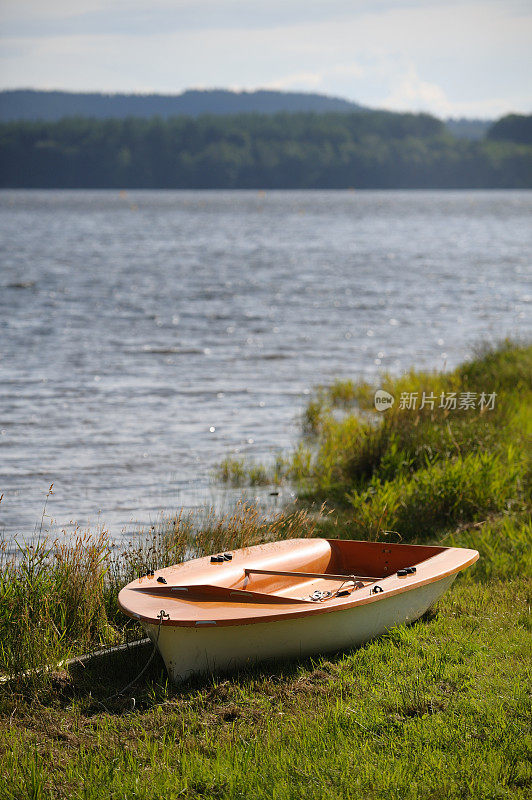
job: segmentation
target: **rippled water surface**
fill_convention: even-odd
[[[51,481],[55,489],[47,507],[59,529],[74,520],[82,524],[104,522],[117,537],[130,524],[153,521],[160,510],[211,500],[210,470],[222,457],[235,451],[262,458],[297,438],[296,416],[312,386],[339,377],[372,376],[384,369],[397,372],[413,365],[438,368],[457,364],[479,340],[531,335],[529,315],[532,192],[114,192],[4,191],[0,193],[0,463],[1,523],[6,535],[31,535],[41,515],[44,496]]]

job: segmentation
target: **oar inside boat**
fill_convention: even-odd
[[[198,585],[160,586],[135,587],[133,591],[160,597],[164,597],[181,601],[223,602],[256,603],[279,603],[287,605],[287,597],[262,592],[250,591],[209,584],[196,584]],[[290,603],[303,603],[308,601],[298,598],[290,598]]]

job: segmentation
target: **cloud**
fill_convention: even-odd
[[[318,71],[297,72],[288,74],[267,83],[264,88],[282,90],[326,89],[331,80],[339,77],[346,78],[360,78],[364,75],[365,71],[364,67],[354,62],[347,64],[340,64]]]
[[[461,101],[451,100],[441,86],[422,79],[413,64],[409,64],[405,71],[397,76],[392,82],[390,92],[380,100],[379,105],[387,109],[398,111],[428,112],[437,116],[446,117],[464,117],[491,118],[503,115],[510,109],[520,109],[528,113],[532,108],[532,104],[527,97],[517,93],[501,96],[491,96],[487,98],[472,98]]]
[[[352,20],[364,14],[385,15],[391,11],[440,5],[443,0],[326,0],[271,0],[264,2],[257,0],[150,0],[88,0],[28,0],[3,0],[0,9],[4,36],[92,35],[107,34],[147,35],[172,31],[237,29],[250,30],[299,26],[303,24],[319,24],[333,20],[341,21]],[[447,4],[457,4],[462,0],[447,0]]]
[[[477,7],[488,17],[501,7],[508,16],[526,16],[531,10],[526,0],[268,0],[160,0],[64,0],[1,0],[0,15],[3,38],[76,36],[123,35],[141,37],[172,32],[241,30],[252,31],[285,28],[297,29],[307,25],[317,26],[333,22],[348,27],[363,17],[379,18],[386,25],[386,19],[398,15],[429,15],[434,10],[443,9],[449,14],[459,18],[466,7]]]
[[[434,83],[421,79],[414,65],[410,64],[407,71],[392,81],[392,87],[390,93],[382,101],[384,107],[394,110],[403,110],[408,109],[424,111],[428,110],[443,115],[448,115],[452,113],[452,106],[442,88]]]
[[[263,88],[275,90],[313,89],[324,88],[324,77],[323,73],[313,72],[301,72],[297,73],[292,73],[270,82]]]

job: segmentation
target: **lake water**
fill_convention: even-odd
[[[118,539],[135,524],[154,522],[161,510],[213,502],[212,469],[224,456],[235,452],[260,460],[297,440],[297,417],[312,386],[339,377],[376,377],[382,369],[396,373],[410,367],[453,368],[480,340],[530,336],[530,255],[532,251],[532,192],[233,192],[1,191],[0,196],[0,482],[0,527],[8,538],[17,534],[30,537],[39,521],[48,485],[55,483],[47,510],[56,521],[56,531],[76,521],[82,525],[104,523]]]

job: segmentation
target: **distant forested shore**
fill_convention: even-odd
[[[198,117],[101,119],[74,117],[53,121],[19,121],[0,124],[0,186],[4,188],[36,188],[301,189],[387,189],[532,188],[532,156],[531,117],[511,115],[493,124],[483,139],[475,141],[454,137],[440,120],[425,114],[402,114],[380,111],[359,111],[351,113],[300,113],[212,115]]]

